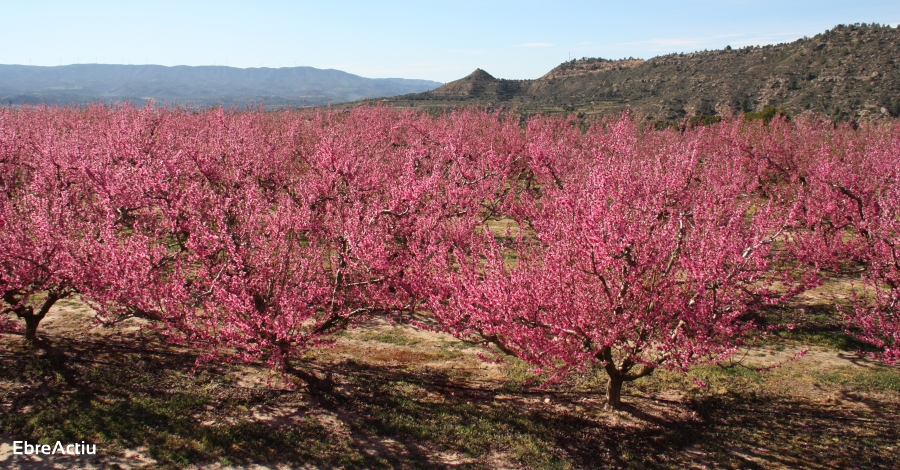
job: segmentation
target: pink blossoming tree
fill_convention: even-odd
[[[465,340],[484,343],[529,362],[544,371],[560,373],[600,365],[608,374],[607,399],[610,406],[619,407],[623,383],[647,376],[660,366],[684,370],[694,363],[720,360],[732,353],[754,326],[752,309],[783,299],[792,289],[773,289],[773,281],[796,281],[775,271],[776,257],[772,247],[791,219],[787,204],[757,196],[760,187],[753,173],[746,172],[741,148],[729,144],[726,128],[695,130],[683,136],[675,132],[641,134],[630,120],[622,119],[604,129],[595,128],[584,138],[590,145],[554,145],[557,141],[574,138],[571,130],[534,122],[528,140],[540,146],[529,151],[536,180],[531,191],[523,192],[510,211],[521,229],[512,240],[496,239],[486,228],[468,244],[447,247],[452,254],[443,266],[443,289],[429,304],[442,327]]]
[[[860,339],[882,349],[882,359],[889,363],[900,363],[900,128],[895,124],[866,126],[856,131],[848,127],[834,128],[820,123],[808,124],[802,137],[806,147],[805,152],[814,156],[803,173],[806,191],[803,199],[806,223],[812,229],[798,236],[798,245],[802,250],[800,257],[833,272],[859,276],[865,286],[864,290],[856,293],[853,307],[841,307],[851,327],[850,331]]]

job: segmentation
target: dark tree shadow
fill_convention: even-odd
[[[52,337],[54,347],[39,355],[11,348],[0,349],[0,376],[10,385],[0,389],[0,434],[42,442],[93,440],[100,443],[111,463],[121,461],[125,449],[144,449],[156,468],[216,463],[243,466],[251,464],[356,468],[476,468],[505,467],[541,468],[570,465],[579,468],[678,468],[689,466],[760,468],[775,466],[896,468],[900,463],[892,448],[900,438],[896,401],[882,402],[876,398],[844,396],[860,404],[851,411],[766,393],[697,394],[682,402],[632,394],[623,398],[628,405],[620,411],[606,411],[600,394],[567,390],[520,391],[463,382],[447,372],[414,366],[378,366],[349,361],[334,364],[309,361],[296,362],[297,375],[317,378],[326,385],[289,390],[280,383],[256,387],[240,386],[222,379],[230,374],[227,364],[195,368],[196,355],[184,350],[125,337],[78,341]]]

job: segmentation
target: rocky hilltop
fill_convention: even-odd
[[[425,107],[483,106],[513,108],[522,113],[582,113],[586,115],[601,115],[620,112],[628,106],[636,118],[645,121],[678,121],[693,116],[758,111],[774,106],[792,115],[814,112],[839,120],[872,120],[900,114],[900,29],[878,25],[842,25],[815,36],[783,44],[666,55],[644,60],[636,59],[614,60],[586,58],[564,62],[537,80],[499,80],[480,68],[468,76],[428,92],[401,96],[390,101],[396,106]]]

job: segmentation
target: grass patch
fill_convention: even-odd
[[[500,388],[505,391],[518,392],[531,388],[541,383],[547,377],[540,374],[536,374],[532,365],[515,357],[503,355],[503,359],[505,379]]]
[[[472,357],[439,367],[421,364],[422,359],[446,350],[458,354],[473,346],[441,337],[437,341],[402,328],[367,330],[350,331],[346,349],[321,349],[296,365],[326,376],[335,385],[315,392],[249,385],[247,376],[262,367],[215,365],[191,373],[195,357],[154,337],[93,339],[88,333],[71,343],[56,335],[51,352],[25,351],[18,337],[0,338],[0,434],[42,443],[84,440],[97,445],[99,454],[114,456],[139,448],[154,461],[153,468],[181,468],[189,465],[266,466],[341,468],[669,468],[758,468],[807,466],[813,460],[823,467],[899,468],[900,425],[895,418],[900,409],[900,370],[887,367],[830,366],[819,370],[791,366],[764,373],[744,366],[699,365],[687,373],[657,369],[652,376],[626,384],[624,391],[625,412],[603,409],[606,375],[602,369],[587,370],[544,390],[533,389],[541,380],[526,363],[510,357],[486,378],[468,365]],[[373,350],[392,355],[391,363],[382,363],[372,357]],[[383,344],[358,349],[360,338]],[[348,361],[348,351],[361,351]]]
[[[421,342],[421,340],[411,335],[402,328],[395,327],[387,330],[367,332],[361,335],[360,338],[364,340],[371,340],[399,346],[413,346]]]
[[[899,462],[894,447],[900,434],[897,426],[890,424],[893,411],[869,415],[863,420],[842,410],[826,409],[792,396],[767,393],[763,388],[736,391],[725,395],[704,395],[692,400],[690,405],[706,425],[697,429],[698,435],[694,447],[693,467],[705,466],[709,468],[809,468],[814,461],[812,468],[896,468]]]
[[[867,391],[892,392],[900,392],[900,370],[889,368],[877,368],[861,370],[857,369],[843,368],[838,370],[826,372],[813,372],[812,376],[821,381]]]
[[[371,418],[367,426],[380,434],[404,436],[444,443],[446,447],[467,456],[485,456],[495,447],[518,450],[522,443],[531,448],[538,447],[546,449],[547,445],[535,442],[533,437],[515,432],[515,428],[529,427],[532,423],[524,416],[509,415],[507,409],[484,406],[476,402],[452,399],[436,405],[425,403],[419,390],[411,391],[402,383],[388,384],[380,389],[383,398],[372,411]],[[544,459],[544,464],[551,460]]]
[[[159,358],[128,356],[114,367],[108,365],[65,361],[58,357],[31,357],[25,361],[0,361],[0,377],[16,377],[16,387],[4,386],[0,391],[0,402],[9,406],[9,412],[0,413],[0,433],[45,444],[86,441],[97,445],[99,455],[120,456],[124,450],[144,447],[159,468],[180,468],[192,464],[223,462],[231,464],[309,462],[324,466],[365,466],[371,463],[371,458],[354,450],[348,438],[335,435],[315,421],[301,420],[286,428],[278,428],[262,422],[254,422],[247,412],[250,406],[278,402],[279,392],[267,389],[251,391],[244,389],[224,386],[205,373],[190,378],[188,363],[175,368],[157,367]]]
[[[818,332],[800,331],[782,331],[777,334],[780,338],[793,341],[807,345],[811,345],[834,349],[845,352],[879,352],[878,348],[851,335],[840,331],[822,331]]]

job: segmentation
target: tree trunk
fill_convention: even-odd
[[[296,377],[305,382],[308,391],[313,394],[320,394],[333,392],[334,387],[334,383],[328,375],[323,379],[318,377],[313,373],[304,371],[294,367],[288,358],[285,358],[284,365],[284,372],[289,375]]]
[[[607,386],[607,404],[610,408],[617,409],[621,408],[621,393],[624,380],[620,377],[610,376]]]
[[[41,321],[46,315],[57,300],[66,296],[68,294],[62,294],[56,291],[50,291],[39,310],[35,313],[33,307],[21,305],[16,314],[25,321],[25,341],[30,344],[34,344],[37,340],[36,334],[38,326]]]
[[[34,343],[36,340],[36,332],[41,319],[42,318],[32,314],[24,317],[25,325],[25,341],[29,343]]]

